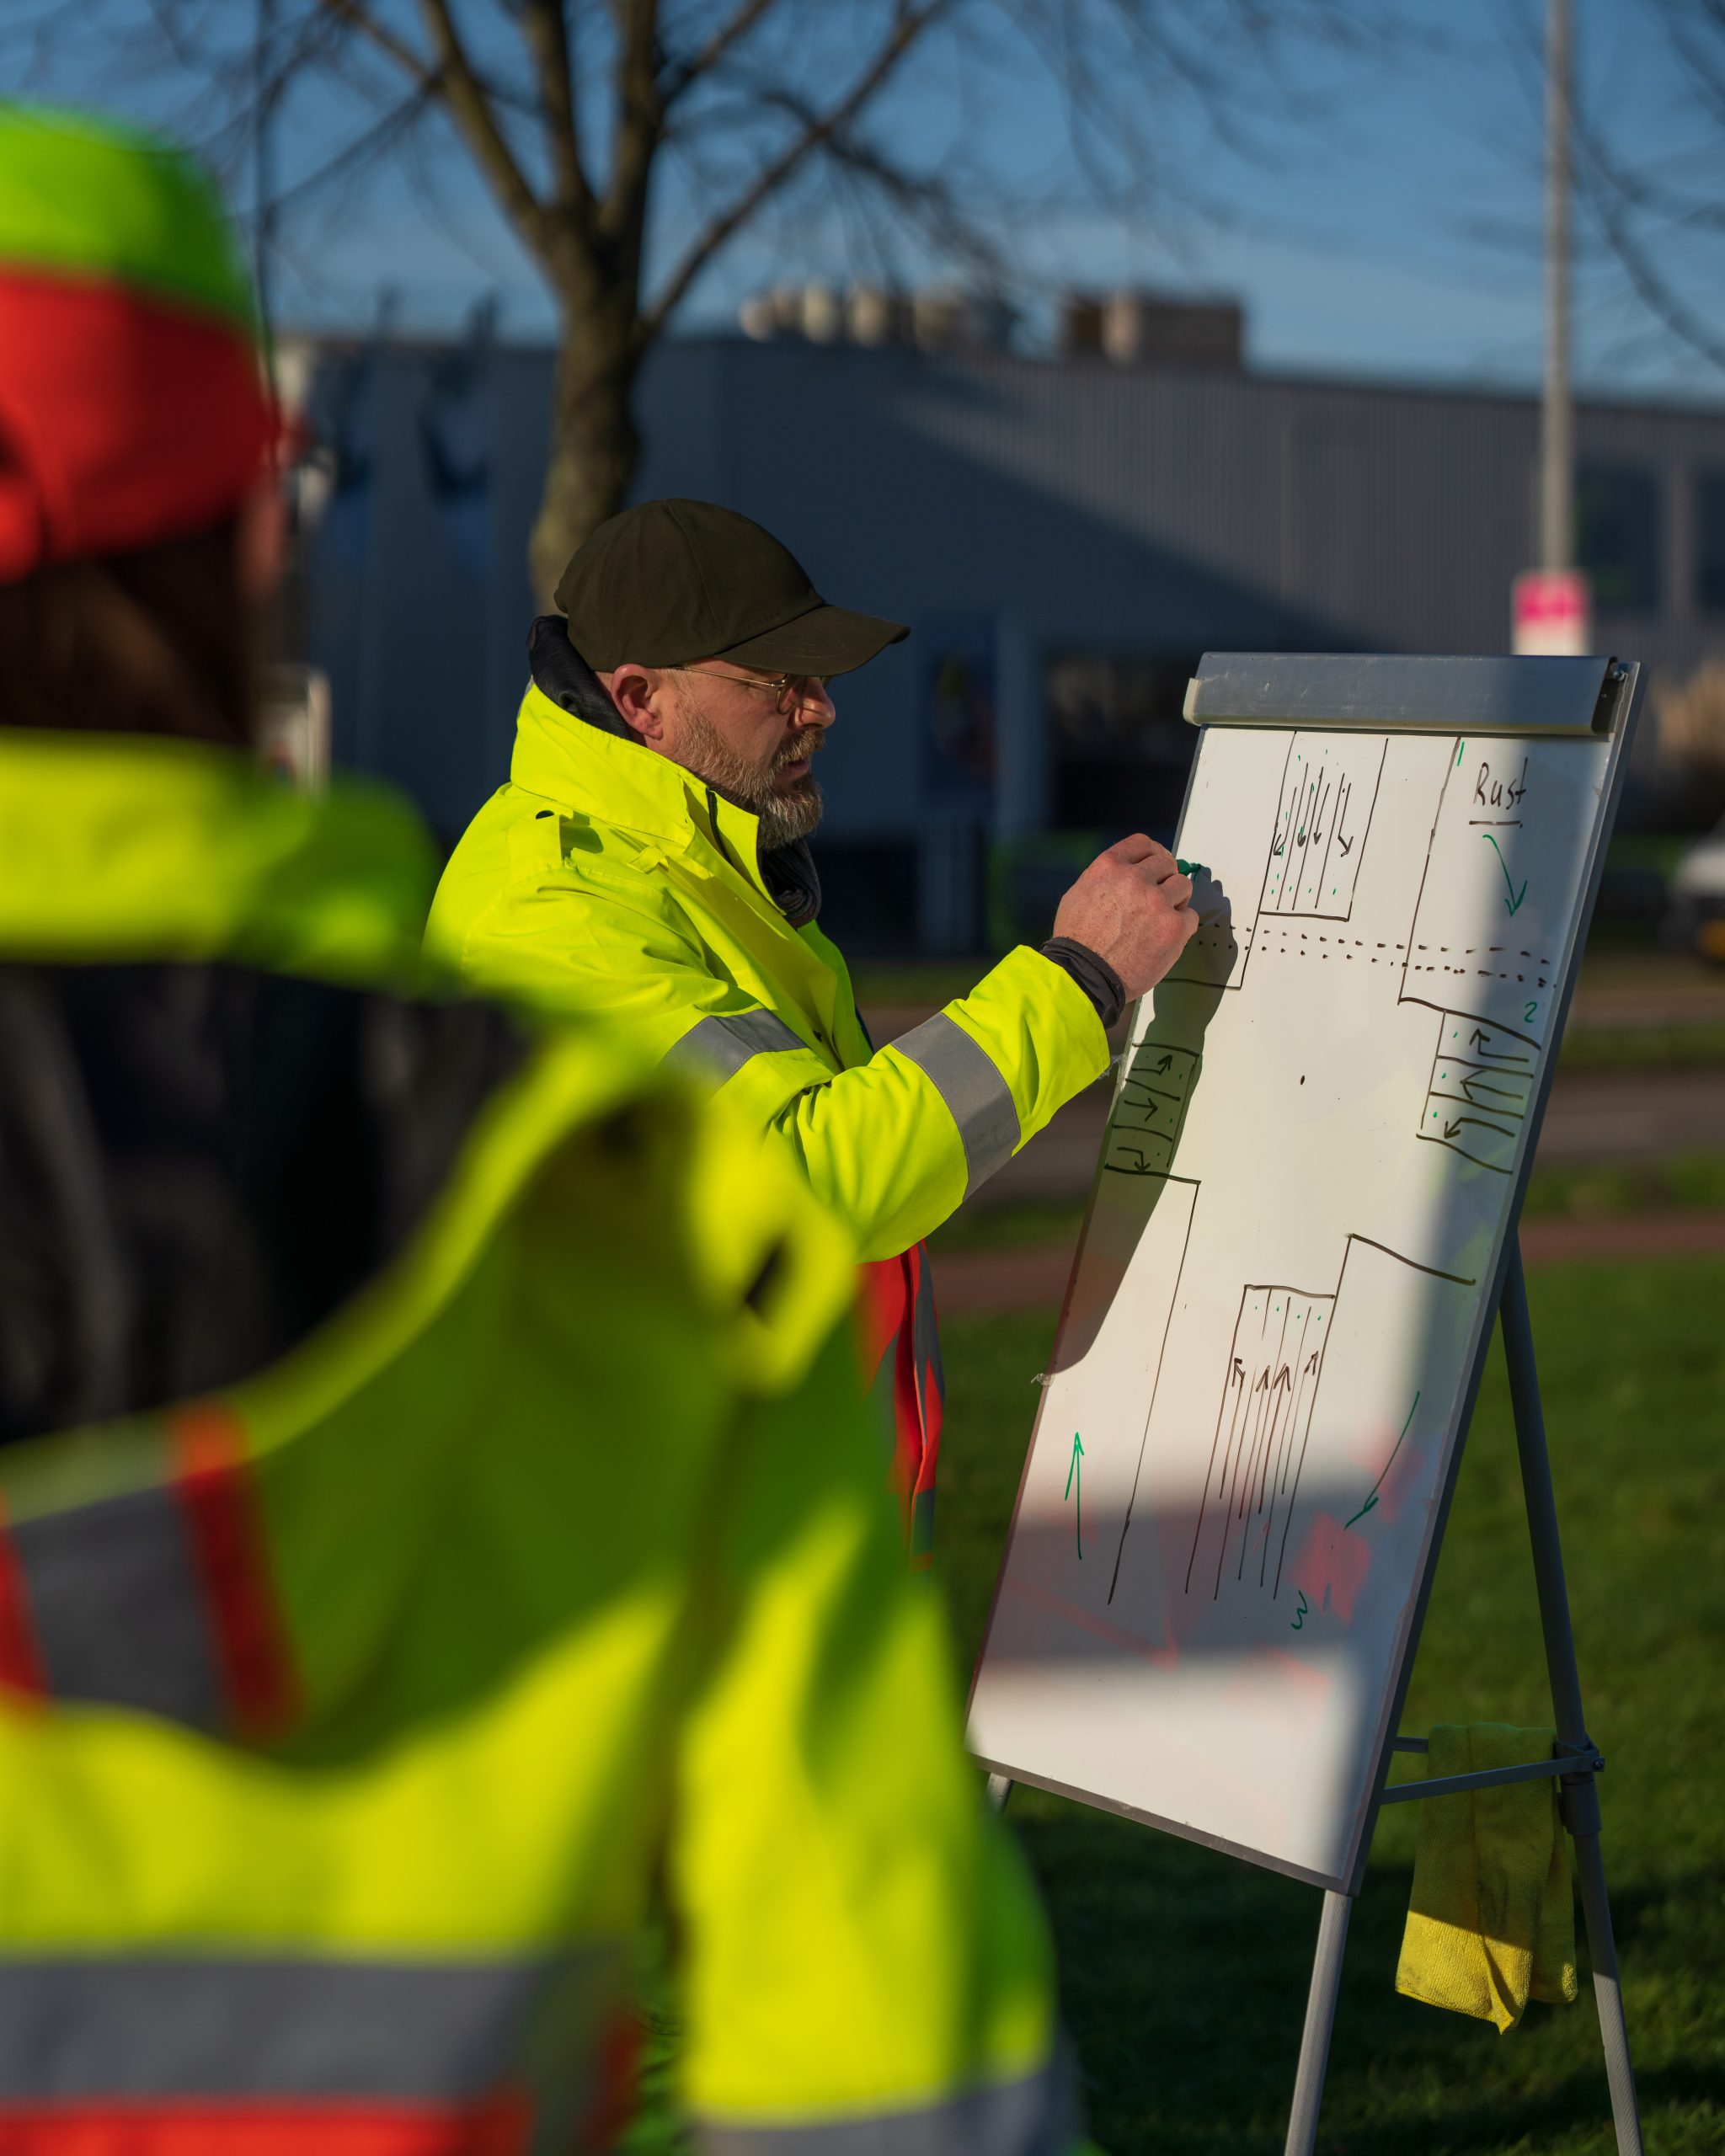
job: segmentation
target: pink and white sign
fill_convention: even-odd
[[[1515,577],[1512,589],[1512,651],[1518,655],[1582,656],[1589,654],[1591,637],[1590,595],[1587,575],[1577,570],[1529,571]]]

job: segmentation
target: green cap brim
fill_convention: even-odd
[[[838,675],[861,668],[890,644],[903,641],[910,634],[907,626],[829,605],[821,605],[776,627],[711,656],[770,672]]]

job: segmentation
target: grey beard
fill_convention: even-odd
[[[760,823],[759,847],[764,852],[807,837],[818,825],[824,808],[821,788],[811,771],[785,793],[775,789],[772,771],[763,773],[740,760],[702,715],[685,707],[681,713],[685,737],[681,762],[732,802],[757,815]]]

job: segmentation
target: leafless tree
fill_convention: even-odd
[[[1725,0],[1621,0],[1582,14],[1577,26],[1578,75],[1572,93],[1572,168],[1578,206],[1573,242],[1592,315],[1596,356],[1616,363],[1686,355],[1702,374],[1725,367]],[[1526,213],[1512,207],[1462,221],[1472,237],[1530,264],[1542,252],[1535,175],[1542,155],[1545,54],[1541,0],[1509,0],[1500,23],[1525,92],[1527,131],[1508,159],[1525,188]],[[1621,64],[1627,54],[1637,62],[1630,82]]]
[[[631,396],[642,361],[707,268],[740,234],[820,191],[884,246],[894,237],[985,279],[1009,276],[1019,221],[1058,205],[1156,214],[1197,195],[1188,153],[1194,136],[1250,152],[1254,109],[1296,102],[1311,74],[1290,66],[1297,47],[1359,54],[1384,37],[1383,0],[0,0],[12,10],[0,66],[56,37],[108,38],[119,66],[142,76],[170,68],[193,92],[183,123],[232,164],[248,144],[270,139],[259,120],[310,95],[354,115],[316,170],[289,175],[275,213],[285,221],[341,178],[437,136],[469,158],[545,282],[558,324],[549,460],[529,557],[535,590],[547,594],[574,546],[622,501],[639,455]],[[1059,152],[1001,157],[980,109],[1028,73],[1055,92],[1065,121]],[[673,229],[654,209],[670,182],[679,207]]]
[[[1579,104],[1576,116],[1578,182],[1605,246],[1618,264],[1638,301],[1678,343],[1717,368],[1725,371],[1725,308],[1718,302],[1722,243],[1725,243],[1725,0],[1648,0],[1652,31],[1668,43],[1675,67],[1676,105],[1656,137],[1624,145],[1601,104]]]

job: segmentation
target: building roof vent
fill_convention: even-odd
[[[1105,296],[1074,293],[1065,301],[1060,312],[1060,349],[1064,357],[1097,354],[1122,366],[1155,364],[1239,371],[1243,365],[1243,312],[1239,302],[1226,300],[1188,300],[1140,290],[1124,290]]]
[[[1013,311],[997,297],[953,286],[933,286],[907,295],[872,284],[854,283],[842,296],[825,283],[782,286],[745,298],[739,309],[739,326],[756,341],[792,339],[821,344],[846,343],[861,346],[911,345],[929,352],[1003,350],[1009,344],[1016,318]]]

